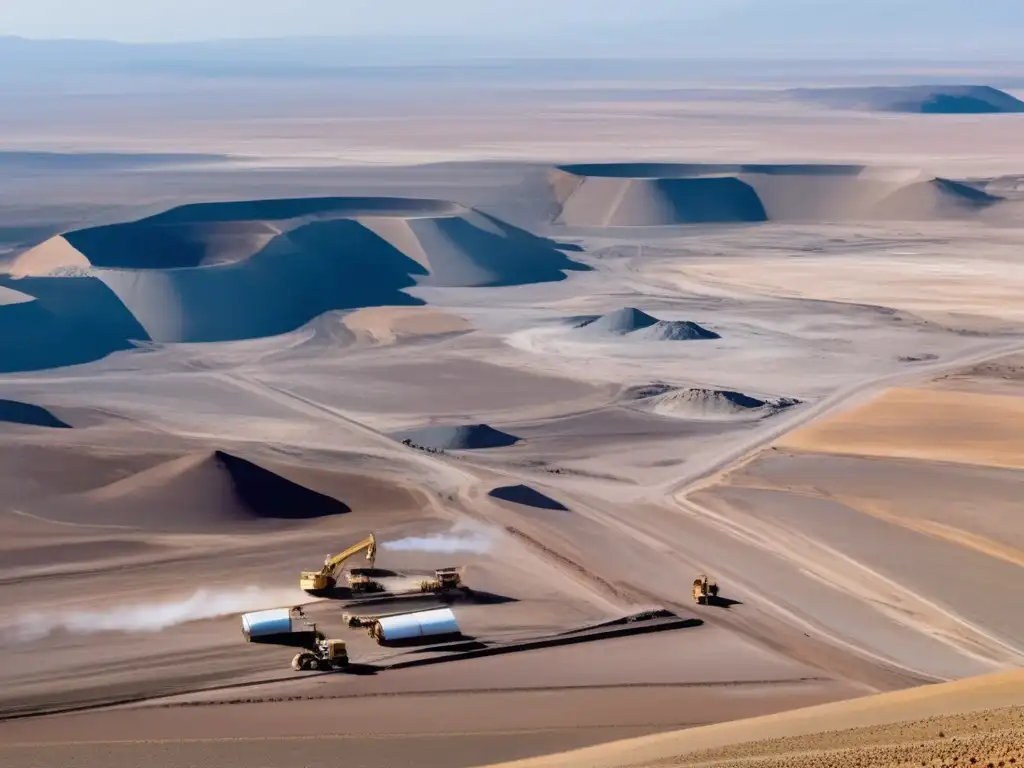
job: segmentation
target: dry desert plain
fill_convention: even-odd
[[[1024,489],[1024,168],[1019,115],[934,115],[849,111],[726,88],[678,91],[662,83],[567,83],[559,90],[527,82],[499,93],[458,95],[325,100],[275,83],[192,104],[185,88],[142,110],[134,93],[29,105],[0,128],[0,444],[0,761],[6,766],[472,766],[524,759],[523,765],[849,765],[951,760],[950,739],[968,744],[959,760],[1020,761],[1021,664],[1024,660],[1024,532],[1019,519]],[[474,595],[451,604],[466,639],[454,644],[387,649],[342,622],[343,600],[312,599],[297,589],[298,573],[374,531],[380,543],[376,565],[407,576],[458,564]],[[289,649],[244,643],[239,613],[302,603],[328,633],[348,640],[352,673],[292,673]],[[689,584],[701,572],[721,584],[722,605],[694,605]],[[435,604],[425,599],[379,602],[389,611]],[[655,608],[677,617],[620,623]],[[277,100],[281,110],[269,118],[252,105]]]

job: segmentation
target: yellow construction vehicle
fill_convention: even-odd
[[[346,574],[350,589],[354,592],[363,592],[376,590],[380,586],[371,576],[376,550],[375,535],[371,533],[368,537],[337,555],[328,555],[320,571],[303,571],[300,577],[300,588],[309,594],[320,595],[331,592],[337,585],[338,575],[345,561],[365,550],[370,569],[356,569],[355,573]]]
[[[319,670],[324,672],[332,668],[339,669],[349,666],[349,659],[345,641],[334,639],[324,639],[322,633],[318,633],[316,642],[312,647],[297,654],[292,660],[292,668],[296,671]]]
[[[365,615],[347,614],[343,614],[343,620],[349,628],[368,627],[380,617],[373,615]]]
[[[346,641],[338,639],[328,639],[317,627],[315,623],[308,620],[301,606],[282,608],[259,611],[242,615],[242,632],[248,642],[298,647],[300,651],[292,658],[292,668],[297,671],[342,669],[349,665]]]
[[[445,592],[462,587],[462,568],[452,567],[435,569],[435,574],[433,578],[424,579],[420,583],[420,592]]]
[[[710,582],[707,575],[702,575],[693,581],[692,594],[694,601],[699,604],[711,604],[716,600],[719,592],[718,583]]]
[[[380,592],[384,589],[383,585],[375,579],[376,572],[374,568],[351,568],[346,574],[346,579],[348,586],[352,593]]]

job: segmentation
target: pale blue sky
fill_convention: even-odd
[[[382,34],[459,36],[480,31],[508,35],[528,34],[538,28],[570,30],[575,26],[614,25],[620,22],[682,20],[719,12],[723,7],[744,5],[748,0],[0,0],[0,34],[39,38],[91,38],[137,42],[295,36],[374,36]]]

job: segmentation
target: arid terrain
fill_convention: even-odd
[[[1024,678],[1019,669],[1014,671],[817,706],[788,712],[628,740],[557,755],[502,764],[501,768],[600,768],[699,766],[722,768],[751,765],[766,768],[796,766],[800,768],[837,768],[856,765],[897,766],[1019,765],[1024,759]]]
[[[203,97],[172,81],[158,105],[132,90],[29,102],[0,125],[0,762],[5,766],[473,766],[516,761],[536,766],[801,765],[876,765],[1020,762],[1024,618],[1022,611],[1024,460],[1024,159],[1014,102],[971,90],[912,91],[914,109],[873,90],[851,110],[791,90],[832,85],[788,75],[746,84],[734,74],[631,81],[506,79],[498,91],[347,81],[321,101],[319,85],[204,83]],[[437,596],[391,597],[441,567],[458,565],[471,592],[449,603],[463,636],[456,641],[384,647],[342,615],[438,607]],[[245,642],[241,613],[301,604],[327,635],[346,640],[353,665],[347,672],[292,671],[290,648]],[[302,593],[298,575],[373,532],[388,595],[357,601]],[[933,114],[935,104],[982,97],[1009,113]],[[695,604],[690,586],[703,573],[720,585],[720,600]],[[911,87],[937,78],[901,70],[889,77]]]

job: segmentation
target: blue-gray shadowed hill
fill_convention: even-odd
[[[411,447],[435,451],[456,450],[473,450],[506,447],[516,444],[521,438],[493,428],[485,424],[475,424],[471,425],[447,426],[431,426],[397,432],[391,435],[392,438],[405,443]]]
[[[819,104],[833,108],[916,114],[991,114],[1024,113],[1024,102],[1008,93],[986,85],[922,85],[918,86],[885,86],[818,88],[794,89],[786,92],[797,100]]]
[[[559,166],[551,170],[548,181],[556,212],[553,222],[569,227],[597,228],[620,227],[652,227],[694,224],[755,224],[771,221],[930,220],[973,217],[1006,202],[1003,198],[988,194],[956,180],[935,177],[917,169],[817,164],[735,164],[602,163]]]
[[[209,533],[284,526],[348,513],[351,509],[345,502],[310,489],[252,461],[218,450],[190,454],[162,463],[104,486],[58,499],[49,504],[45,516],[49,519],[78,524],[114,526],[150,531],[186,533]]]
[[[95,277],[31,278],[13,279],[0,275],[0,373],[56,368],[84,363],[104,357],[112,352],[133,348],[131,340],[146,340],[148,335],[114,293],[101,281]]]
[[[15,340],[10,333],[0,338],[0,364],[6,371],[51,367],[89,360],[131,346],[130,340],[165,342],[209,342],[263,337],[291,331],[328,311],[378,306],[419,305],[425,303],[405,291],[416,286],[475,287],[520,285],[566,279],[566,271],[590,269],[563,253],[558,244],[470,208],[439,200],[354,197],[265,200],[185,205],[141,220],[73,231],[52,238],[21,254],[0,283],[14,290],[0,306],[0,328],[25,327],[25,313],[35,316],[28,334]]]
[[[5,423],[36,427],[65,429],[71,426],[57,417],[47,409],[34,404],[4,399],[0,399],[0,424]]]

